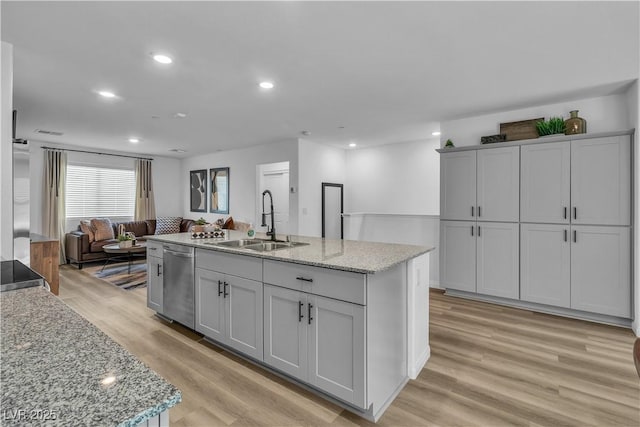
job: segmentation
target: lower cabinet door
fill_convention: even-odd
[[[475,222],[467,221],[441,221],[440,230],[441,253],[440,254],[440,268],[441,282],[442,286],[449,289],[453,289],[470,292],[476,292],[476,229]]]
[[[307,294],[297,291],[264,284],[264,362],[277,369],[303,381],[307,381],[307,341],[308,323]]]
[[[571,267],[571,308],[597,313],[627,318],[631,317],[630,241],[630,229],[626,227],[572,226]]]
[[[519,299],[519,227],[517,223],[477,222],[477,292],[481,294],[515,299]]]
[[[365,316],[364,307],[359,305],[317,296],[309,295],[308,299],[307,314],[311,316],[306,319],[309,326],[309,335],[308,344],[309,360],[308,381],[320,389],[360,408],[366,408],[365,384]]]
[[[234,276],[226,275],[224,285],[227,291],[226,298],[226,344],[235,349],[249,356],[259,360],[263,360],[263,284],[259,282]]]
[[[570,307],[571,248],[570,237],[570,227],[566,225],[542,224],[521,224],[521,243],[520,250],[521,262],[520,285],[520,300],[562,307]]]
[[[225,323],[224,274],[199,268],[195,268],[195,274],[196,310],[195,329],[208,337],[221,342],[225,342]]]
[[[162,273],[163,262],[162,258],[150,256],[147,259],[147,306],[159,313],[162,314],[163,310],[163,271]]]

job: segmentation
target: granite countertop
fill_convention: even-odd
[[[373,274],[386,270],[398,264],[433,250],[433,247],[373,242],[327,239],[302,236],[291,236],[291,241],[308,243],[310,245],[264,252],[259,252],[244,248],[232,248],[215,245],[219,241],[244,239],[248,238],[246,233],[232,230],[224,230],[228,233],[224,239],[192,239],[190,233],[145,236],[148,240],[192,246],[198,248],[239,254],[262,258],[360,273]],[[268,237],[262,233],[256,233],[256,237],[263,239]],[[285,235],[277,235],[278,239],[283,239]]]
[[[0,370],[1,395],[0,400],[0,425],[5,426],[43,425],[50,426],[134,426],[174,406],[181,401],[181,392],[163,379],[123,348],[52,294],[39,287],[35,287],[1,293],[0,302],[1,323]]]

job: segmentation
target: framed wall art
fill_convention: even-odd
[[[190,208],[191,212],[207,212],[207,169],[199,170],[190,171]]]
[[[210,207],[210,213],[229,214],[229,167],[226,168],[214,168],[210,169],[211,188]]]

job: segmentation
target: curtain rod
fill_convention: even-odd
[[[113,156],[120,157],[131,158],[145,160],[149,160],[151,161],[155,159],[151,158],[148,158],[133,156],[117,154],[104,153],[92,151],[79,150],[51,147],[44,146],[40,147],[43,149],[47,149],[63,151],[67,151],[85,153],[101,155]]]

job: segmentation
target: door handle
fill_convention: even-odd
[[[478,217],[481,217],[481,206],[478,206],[477,211],[478,209]]]
[[[481,228],[482,227],[478,226],[478,232],[477,234],[479,238],[481,235]]]
[[[578,220],[577,219],[577,207],[574,207],[573,209],[574,219]]]
[[[157,264],[157,276],[160,276],[162,274],[161,269],[161,265],[159,264]]]
[[[564,240],[566,243],[568,238],[567,233],[568,235],[566,228],[564,231]]]
[[[218,280],[218,296],[222,295],[223,293],[221,289],[222,281],[220,280]]]
[[[471,236],[474,236],[474,227],[472,224],[471,229]]]
[[[299,280],[307,282],[313,282],[313,279],[310,279],[302,277],[296,277],[297,280]]]
[[[302,311],[302,307],[305,305],[301,302],[299,302],[298,310],[299,322],[301,322],[304,316],[303,317]]]
[[[567,207],[564,207],[563,219],[567,219]]]
[[[313,305],[309,303],[308,306],[308,324],[310,325],[313,318],[311,315],[311,310],[312,312]]]
[[[224,289],[223,297],[225,298],[230,294],[227,292],[227,288],[229,285],[226,281],[222,283],[224,283],[223,291]]]
[[[474,217],[474,212],[475,214],[474,208],[475,210],[474,206],[471,206],[471,216]]]
[[[574,229],[573,236],[574,243],[577,243],[577,231],[575,230]]]

